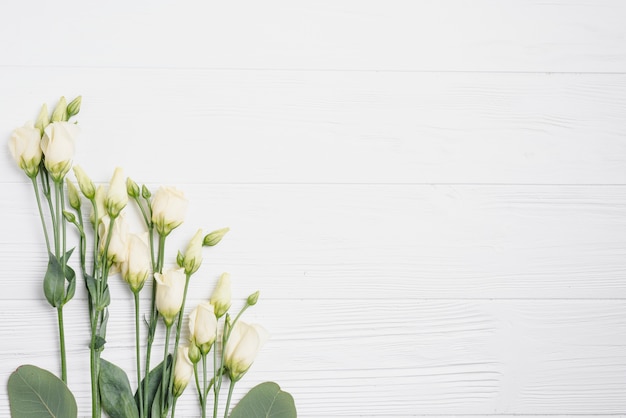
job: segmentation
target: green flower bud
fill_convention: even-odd
[[[63,211],[63,215],[65,219],[69,222],[73,224],[76,223],[76,218],[74,214],[68,211]]]
[[[200,228],[193,237],[189,243],[186,249],[183,259],[183,263],[181,266],[185,268],[186,274],[190,275],[196,272],[199,268],[202,262],[202,244],[203,240],[202,235],[202,231]]]
[[[68,120],[67,113],[67,105],[65,97],[62,96],[59,101],[59,102],[54,110],[51,118],[51,122],[63,122]]]
[[[189,381],[193,375],[194,372],[193,365],[189,357],[189,347],[185,346],[179,346],[178,348],[176,361],[174,369],[173,379],[173,394],[176,398],[181,396],[187,386]]]
[[[70,206],[76,210],[79,210],[81,206],[81,201],[80,196],[78,192],[78,190],[74,184],[70,179],[66,177],[66,181],[68,193],[68,198]]]
[[[139,186],[130,178],[127,178],[126,182],[127,194],[132,198],[136,198],[139,196],[140,192]]]
[[[200,360],[201,358],[201,354],[200,350],[195,344],[191,344],[189,347],[188,355],[189,359],[193,364],[197,364]]]
[[[77,115],[79,113],[82,101],[82,96],[78,96],[67,105],[67,111],[66,109],[68,119],[73,116]]]
[[[50,121],[50,119],[47,105],[43,103],[43,105],[34,126],[40,130],[41,135],[43,135],[44,129],[49,125]]]
[[[184,267],[184,256],[181,252],[180,249],[177,254],[176,262],[179,267]]]
[[[248,296],[247,300],[247,304],[250,306],[254,306],[258,301],[258,300],[260,293],[261,292],[257,291],[249,296]]]
[[[88,177],[84,170],[80,166],[76,165],[73,168],[77,181],[78,181],[79,187],[85,197],[90,200],[94,199],[96,193],[96,189],[94,184],[92,180]]]
[[[214,308],[214,312],[217,318],[221,317],[227,312],[231,305],[231,284],[230,275],[227,273],[223,273],[218,281],[217,285],[210,298],[210,303]]]
[[[218,244],[222,239],[226,233],[230,230],[227,226],[226,228],[219,229],[214,231],[210,233],[205,236],[203,242],[203,246],[214,246]]]
[[[144,185],[142,185],[141,192],[143,198],[147,200],[148,199],[150,199],[151,195],[151,193],[149,189]]]
[[[128,202],[128,196],[125,183],[123,169],[118,166],[115,170],[111,180],[109,186],[105,200],[105,206],[108,214],[112,217],[117,217]]]

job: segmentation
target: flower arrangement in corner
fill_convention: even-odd
[[[73,163],[75,140],[80,128],[71,119],[80,112],[81,96],[68,103],[62,97],[50,116],[45,103],[35,123],[28,123],[14,131],[9,142],[10,151],[17,164],[31,181],[39,212],[49,262],[43,280],[43,290],[46,299],[56,312],[59,338],[60,379],[50,372],[32,365],[22,365],[9,377],[8,390],[12,417],[78,417],[77,404],[68,386],[63,307],[73,299],[77,283],[77,274],[70,262],[73,255],[78,252],[78,270],[86,287],[90,329],[89,346],[91,393],[91,417],[101,417],[103,412],[114,418],[174,417],[177,401],[193,376],[197,392],[200,415],[217,417],[223,383],[229,381],[224,417],[270,416],[289,418],[297,416],[293,397],[273,382],[266,382],[254,387],[231,412],[230,405],[234,386],[249,370],[269,333],[261,326],[239,320],[243,313],[258,302],[259,292],[252,293],[236,316],[231,315],[231,282],[228,273],[222,274],[209,300],[200,303],[188,314],[189,340],[181,341],[188,289],[191,278],[201,266],[203,247],[213,247],[221,241],[229,228],[222,228],[205,235],[200,228],[190,240],[184,252],[177,252],[175,268],[166,268],[166,238],[183,223],[188,203],[183,193],[172,187],[161,187],[153,193],[144,185],[140,187],[117,167],[108,185],[96,186],[80,166],[72,166],[79,187],[67,177]],[[133,296],[135,329],[136,387],[133,392],[127,372],[103,358],[111,296],[108,280],[118,274],[128,285]],[[131,233],[124,214],[129,201],[133,201],[141,214],[144,231]],[[150,306],[146,308],[145,353],[141,351],[142,332],[140,296],[141,291],[150,292]],[[154,344],[156,332],[164,332],[164,344],[160,351]],[[78,236],[77,250],[68,248],[70,233]]]

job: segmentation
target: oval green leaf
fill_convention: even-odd
[[[99,375],[100,395],[103,408],[111,418],[139,418],[138,409],[133,396],[128,378],[125,372],[117,366],[101,358],[101,366]]]
[[[72,418],[77,417],[77,405],[74,397],[62,380],[46,370],[30,365],[23,365],[10,375],[8,382],[8,391],[11,415],[14,418],[21,418],[25,417],[34,418]]]
[[[280,389],[279,385],[273,382],[264,382],[251,389],[231,412],[230,418],[293,418],[297,417],[296,407],[292,395]]]

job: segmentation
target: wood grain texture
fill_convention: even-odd
[[[558,76],[546,74],[511,74],[246,71],[158,70],[0,68],[0,78],[19,82],[0,83],[0,112],[9,123],[0,129],[7,137],[13,127],[35,118],[42,101],[54,106],[60,91],[69,96],[84,94],[83,111],[78,118],[82,131],[77,148],[76,160],[96,179],[108,179],[114,164],[123,166],[138,180],[162,183],[377,183],[626,184],[626,124],[626,75],[571,74]],[[0,146],[0,156],[10,166],[8,150]],[[137,159],[148,160],[149,164],[137,164]]]
[[[5,52],[0,59],[0,65],[162,68],[243,68],[353,70],[487,71],[582,72],[623,72],[626,68],[625,28],[622,19],[626,12],[624,2],[612,0],[560,1],[492,0],[399,0],[387,1],[365,0],[327,0],[311,3],[286,0],[223,2],[157,0],[148,5],[117,0],[97,5],[76,0],[70,0],[51,3],[31,0],[10,5],[0,30],[0,36]],[[39,27],[48,29],[49,42],[43,41],[43,31],[31,29]]]
[[[476,186],[442,185],[437,186],[383,185],[222,185],[188,184],[179,186],[191,201],[188,221],[168,238],[169,263],[174,263],[177,249],[185,250],[186,243],[199,227],[210,230],[229,225],[231,231],[219,246],[206,251],[206,261],[201,274],[213,277],[228,270],[237,282],[262,289],[265,297],[272,299],[344,299],[382,298],[403,299],[446,298],[596,298],[609,299],[626,297],[626,186]],[[29,184],[0,184],[0,194],[16,196],[13,200],[4,201],[2,225],[6,248],[0,255],[0,275],[7,276],[19,270],[22,279],[12,292],[28,292],[29,297],[38,298],[40,278],[47,263],[37,214]],[[128,207],[128,219],[134,220],[138,211]],[[23,264],[25,253],[30,253],[28,266]],[[139,223],[135,223],[135,231],[141,231]],[[71,246],[78,241],[71,235]]]
[[[619,413],[625,409],[626,371],[626,322],[624,301],[410,301],[390,299],[364,300],[353,298],[348,304],[343,300],[262,300],[245,317],[263,323],[273,335],[236,394],[239,399],[244,390],[267,378],[275,379],[296,397],[300,416],[406,416],[414,414],[505,414],[564,413],[568,414]],[[54,312],[38,301],[5,301],[0,324],[0,331],[13,337],[3,344],[0,355],[5,368],[0,375],[1,380],[18,364],[32,362],[54,369],[58,367],[52,359],[56,350],[54,339],[42,342],[37,335],[44,325],[54,327]],[[112,306],[107,348],[102,356],[133,371],[132,303],[117,298]],[[73,357],[84,354],[71,369],[70,382],[82,406],[88,402],[88,357],[83,343],[87,340],[87,323],[68,323],[67,334],[72,337],[69,350]],[[183,416],[194,416],[196,398],[190,389],[180,400],[177,409]],[[69,318],[84,309],[73,303],[66,314]],[[202,299],[192,296],[189,307]]]
[[[33,118],[44,101],[53,106],[59,96],[84,95],[76,160],[98,182],[106,182],[117,164],[139,183],[177,185],[192,200],[187,222],[168,239],[170,262],[199,226],[207,230],[230,226],[231,231],[219,246],[206,251],[205,264],[193,283],[189,307],[208,297],[217,276],[225,270],[232,274],[237,307],[252,291],[261,290],[261,302],[245,315],[269,328],[273,336],[234,395],[237,400],[254,384],[270,378],[295,395],[300,417],[368,416],[377,417],[626,417],[626,89],[626,3],[619,0],[325,0],[307,3],[284,0],[224,2],[154,0],[150,3],[25,0],[1,6],[0,43],[0,137],[8,138],[12,129]],[[16,169],[6,147],[0,146],[0,365],[0,383],[20,364],[30,363],[58,371],[55,315],[42,297],[43,243],[35,203],[26,178]],[[84,287],[66,310],[71,386],[83,417],[89,410],[86,306]],[[132,303],[126,286],[116,277],[111,279],[112,303],[106,357],[127,369],[134,383]],[[193,385],[180,401],[177,416],[197,417]],[[9,416],[6,391],[0,391],[0,416]]]

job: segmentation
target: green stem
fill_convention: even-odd
[[[196,387],[198,394],[199,404],[200,402],[202,413],[202,418],[205,418],[206,415],[205,410],[205,403],[203,400],[203,392],[201,388],[199,383],[198,368],[198,364],[197,362],[193,364],[194,372],[194,376]]]
[[[54,215],[54,208],[52,202],[50,186],[49,178],[48,174],[42,163],[42,169],[40,170],[43,193],[46,198],[51,216],[53,233],[55,233],[55,243],[56,241],[56,234],[57,230],[56,223],[56,219]]]
[[[140,306],[139,291],[133,291],[134,296],[135,308],[135,335],[136,353],[137,385],[138,389],[137,390],[138,393],[139,413],[140,418],[144,418],[143,399],[143,389],[141,383],[141,368],[140,345],[140,314],[139,316]]]
[[[228,418],[228,414],[233,391],[236,381],[232,380],[231,379],[230,383],[226,405],[224,413],[224,418]]]
[[[156,281],[153,276],[152,284],[151,307],[151,312],[149,325],[148,336],[146,351],[146,360],[144,384],[144,391],[147,395],[149,387],[149,375],[151,358],[151,354],[158,318],[158,313],[156,307]],[[156,267],[152,271],[161,273],[163,263],[165,243],[165,236],[159,235],[158,254],[158,258],[156,263]],[[150,226],[150,242],[151,250],[153,247],[153,228]],[[144,410],[148,412],[147,396],[144,399]],[[164,363],[163,373],[164,372],[166,363]]]
[[[97,330],[97,323],[99,315],[97,312],[91,312],[91,333],[90,356],[91,382],[92,408],[92,417],[95,418],[99,417],[98,411],[99,407],[98,384],[98,367],[97,355],[95,345]]]
[[[172,324],[166,322],[166,330],[164,350],[163,363],[164,364],[161,385],[161,414],[162,418],[165,418],[167,415],[167,411],[165,407],[166,403],[165,402],[169,392],[165,392],[169,387],[169,376],[165,373],[169,351],[169,342]]]
[[[220,370],[224,364],[225,350],[226,344],[235,325],[241,316],[247,309],[250,305],[246,302],[246,303],[229,326],[227,319],[225,322],[223,334],[222,339],[222,348],[220,366]],[[218,379],[215,377],[217,379],[214,384],[215,401],[214,412],[214,417],[216,418],[217,414],[217,404],[219,396],[219,392],[221,388],[223,374],[221,372]]]
[[[214,392],[213,418],[217,418],[217,411],[218,405],[219,391],[217,373],[217,368],[221,368],[221,364],[218,364],[217,359],[217,350],[215,347],[213,354],[214,358],[213,367],[214,376],[213,377],[214,384],[213,388]],[[222,352],[224,349],[224,345],[222,345]],[[208,392],[205,392],[205,396],[208,395]],[[219,380],[221,386],[221,376]]]
[[[174,397],[172,407],[171,414],[171,418],[173,418],[175,417],[175,413],[176,405],[178,397]]]
[[[33,186],[39,212],[46,243],[48,254],[50,254],[50,242],[46,225],[42,207],[40,194],[39,187],[36,180],[36,177],[31,177],[31,179]]]
[[[186,274],[186,280],[181,307],[179,312],[178,317],[173,357],[171,373],[172,378],[170,379],[169,388],[169,393],[171,393],[173,388],[173,377],[174,371],[176,364],[179,344],[184,314],[185,305],[191,274]]]
[[[61,366],[61,370],[62,378],[63,382],[67,384],[67,372],[66,357],[65,342],[63,320],[63,307],[62,305],[57,308],[58,322],[59,328],[60,344]]]

